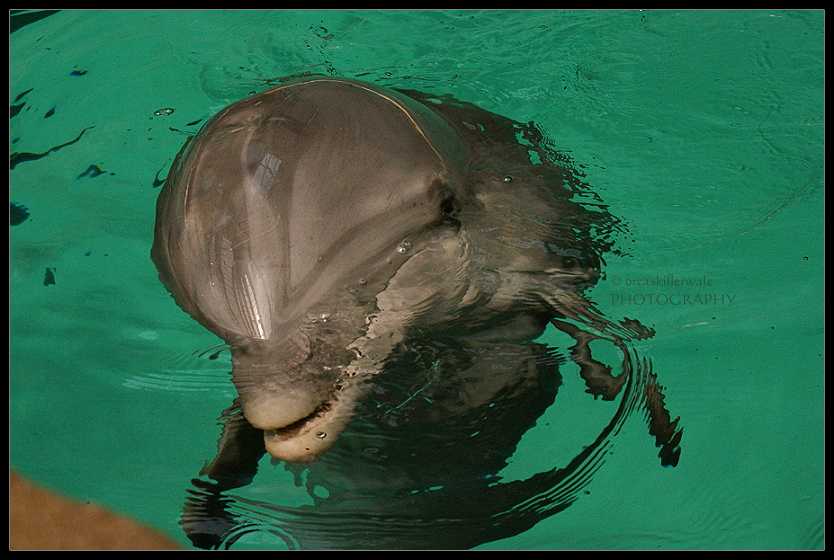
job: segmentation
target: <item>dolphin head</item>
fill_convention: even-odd
[[[233,378],[245,416],[254,427],[264,430],[266,447],[274,457],[289,461],[310,461],[329,447],[347,422],[363,385],[357,372],[374,368],[357,365],[356,340],[364,337],[379,293],[408,256],[421,233],[443,220],[460,140],[438,115],[404,95],[345,80],[322,78],[288,84],[235,103],[217,114],[180,152],[159,195],[152,257],[163,281],[181,308],[229,344],[233,354]]]

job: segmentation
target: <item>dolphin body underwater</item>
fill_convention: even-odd
[[[677,465],[681,431],[670,417],[648,361],[639,359],[626,343],[655,334],[635,320],[610,321],[580,294],[597,282],[615,220],[602,204],[577,200],[588,193],[567,158],[547,149],[539,130],[451,98],[328,77],[306,77],[245,99],[219,112],[181,150],[159,195],[152,258],[177,305],[229,345],[238,397],[223,414],[218,453],[194,481],[181,523],[196,547],[229,547],[246,532],[264,530],[280,536],[292,548],[466,548],[519,533],[570,504],[603,461],[610,439],[631,411],[643,406],[664,465]],[[569,350],[591,395],[611,401],[626,387],[616,414],[606,428],[567,465],[520,481],[502,482],[498,475],[524,434],[554,401],[561,379],[558,366],[567,359],[536,340],[550,324],[577,341]],[[314,504],[294,508],[229,497],[227,491],[250,484],[266,452],[308,486]],[[591,356],[590,341],[607,340],[623,352],[619,375]]]

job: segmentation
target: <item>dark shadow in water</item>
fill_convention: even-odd
[[[62,144],[53,147],[42,153],[16,152],[10,154],[10,170],[12,170],[19,164],[25,162],[38,160],[43,158],[54,152],[78,142],[86,131],[93,128],[93,125],[85,128],[72,140]]]
[[[58,13],[61,10],[10,10],[9,15],[9,30],[10,34],[25,26],[36,22]]]
[[[16,226],[21,224],[29,218],[29,212],[27,207],[23,205],[10,202],[10,226]]]
[[[464,236],[483,259],[515,258],[508,277],[518,282],[499,311],[489,311],[506,283],[493,282],[504,265],[498,259],[478,271],[474,281],[487,290],[483,305],[460,306],[447,316],[442,306],[403,327],[401,343],[391,346],[378,372],[364,381],[368,389],[345,433],[314,463],[284,465],[308,491],[313,506],[289,507],[231,494],[252,481],[265,450],[263,432],[248,424],[237,401],[221,416],[223,427],[216,458],[192,482],[181,523],[192,542],[200,548],[228,548],[250,531],[276,534],[292,549],[464,549],[518,534],[573,503],[601,466],[621,426],[636,409],[644,412],[664,466],[678,464],[681,430],[669,414],[649,361],[637,355],[630,342],[653,336],[654,331],[629,318],[613,323],[581,294],[598,280],[604,254],[613,248],[613,236],[623,228],[585,184],[570,160],[547,146],[539,130],[452,99],[405,90],[404,94],[440,115],[467,147],[459,157],[462,176],[484,203],[469,198],[465,187],[440,202],[443,220],[429,225],[431,231]],[[499,476],[523,436],[556,400],[562,378],[558,367],[568,359],[577,364],[589,394],[620,404],[608,423],[571,461],[522,480],[503,481]],[[154,259],[178,303],[209,328],[217,328],[208,306],[196,306],[179,274],[171,251],[181,250],[172,222],[178,198],[180,163],[176,162],[160,197]],[[533,341],[549,323],[575,340],[566,354]],[[614,345],[623,356],[616,369],[593,358],[591,342]],[[236,369],[246,348],[228,336]],[[333,336],[350,327],[305,326]],[[441,246],[425,242],[426,250],[441,250]],[[311,345],[327,342],[310,335]]]

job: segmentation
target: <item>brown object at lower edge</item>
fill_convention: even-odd
[[[96,505],[83,503],[71,500],[34,485],[10,470],[9,527],[9,550],[162,550],[181,549],[181,546],[165,535]]]

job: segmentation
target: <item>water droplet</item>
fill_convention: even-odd
[[[327,436],[328,435],[324,432],[318,432],[315,436],[319,439],[325,439]]]
[[[175,111],[174,110],[173,108],[164,108],[154,111],[154,115],[159,116],[166,116],[171,114]]]
[[[508,183],[512,182],[513,178],[510,176],[506,176],[503,178],[503,182]]]
[[[399,245],[396,250],[400,253],[404,253],[412,246],[411,242],[407,240],[403,240]]]

